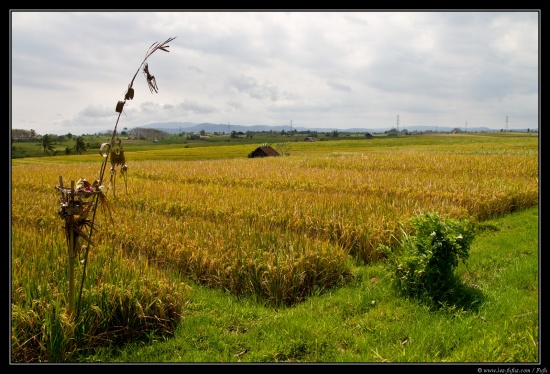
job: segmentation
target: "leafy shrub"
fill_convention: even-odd
[[[437,213],[425,213],[411,218],[412,233],[408,233],[402,228],[402,237],[397,248],[393,253],[388,246],[381,246],[381,250],[386,253],[395,274],[395,283],[398,289],[402,294],[413,297],[427,297],[436,302],[442,299],[445,294],[453,291],[453,287],[457,286],[454,270],[458,266],[459,260],[466,261],[469,255],[469,250],[474,238],[474,225],[467,220],[459,221],[441,218]]]
[[[91,141],[93,142],[88,142],[86,143],[86,147],[89,149],[100,149],[102,143],[98,141]]]

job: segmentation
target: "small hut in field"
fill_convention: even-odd
[[[280,155],[276,150],[271,147],[267,146],[263,146],[257,148],[249,154],[249,158],[267,157],[274,156],[280,156]]]
[[[373,139],[374,137],[372,134],[367,132],[365,135],[366,138],[369,139]]]

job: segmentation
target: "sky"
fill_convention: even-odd
[[[38,135],[111,133],[116,125],[119,131],[155,123],[174,122],[208,123],[249,126],[258,125],[337,129],[360,128],[370,129],[427,125],[467,129],[481,126],[496,129],[539,129],[540,97],[540,10],[488,11],[198,11],[84,11],[10,10],[11,97],[10,116],[12,129],[34,130]],[[133,100],[127,100],[120,118],[116,110],[135,74]],[[154,43],[162,43],[170,38],[168,53],[158,50],[145,60],[146,54]],[[158,92],[150,91],[143,69],[144,61],[157,84]]]

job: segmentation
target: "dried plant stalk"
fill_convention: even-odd
[[[147,59],[158,50],[168,52],[168,43],[176,38],[172,37],[161,43],[157,42],[150,46],[143,60],[128,86],[123,101],[118,101],[115,110],[119,114],[109,143],[103,143],[100,148],[100,153],[104,159],[100,171],[100,177],[91,184],[83,178],[80,179],[75,188],[74,181],[71,182],[71,188],[64,188],[61,176],[60,183],[56,187],[62,194],[59,214],[65,221],[65,228],[69,249],[69,314],[73,315],[74,303],[74,267],[75,257],[80,255],[81,250],[85,249],[84,265],[80,290],[79,303],[81,297],[85,274],[89,247],[94,244],[91,239],[94,227],[97,206],[100,201],[107,208],[112,221],[113,221],[110,209],[106,202],[102,184],[106,167],[110,157],[111,169],[111,177],[110,182],[115,186],[116,173],[115,166],[120,166],[126,184],[126,173],[128,168],[120,138],[115,144],[115,138],[117,134],[117,127],[126,101],[134,99],[134,92],[133,84],[138,72],[142,69],[151,93],[158,93],[158,88],[155,77],[150,74]],[[78,248],[77,239],[82,239],[88,244]]]

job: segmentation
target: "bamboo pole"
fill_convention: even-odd
[[[69,316],[72,317],[74,310],[74,295],[75,263],[75,234],[74,236],[75,219],[73,214],[69,214],[67,217],[68,223],[67,228],[69,236],[69,246],[68,250],[69,260],[69,293],[68,297],[69,301],[68,312]],[[75,182],[71,180],[71,189],[69,201],[69,206],[72,207],[74,206],[74,192]]]

